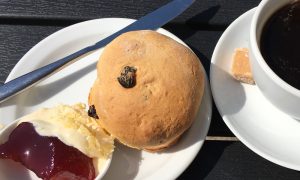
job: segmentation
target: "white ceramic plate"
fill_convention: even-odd
[[[165,152],[153,154],[128,148],[121,145],[117,144],[112,160],[111,165],[104,179],[171,179],[178,177],[188,166],[193,160],[199,151],[203,143],[209,127],[211,115],[211,99],[208,81],[206,80],[206,87],[204,96],[197,119],[189,130],[177,144]],[[21,116],[42,107],[50,107],[59,103],[70,104],[81,102],[87,103],[88,92],[96,77],[96,62],[103,49],[100,49],[82,59],[44,81],[40,84],[4,103],[0,105],[0,115],[2,123],[7,124]],[[115,18],[108,18],[88,21],[77,24],[58,31],[45,39],[32,48],[18,63],[12,71],[7,80],[10,80],[24,73],[49,63],[74,51],[94,43],[133,22],[135,20]],[[182,43],[182,41],[170,33],[160,28],[158,31]]]
[[[230,71],[232,56],[235,48],[244,47],[248,47],[249,39],[249,32],[251,19],[256,9],[252,9],[241,16],[231,24],[221,37],[214,51],[211,63],[210,77],[212,93],[217,107],[225,122],[234,134],[247,146],[252,150],[261,156],[277,164],[293,169],[300,170],[300,122],[286,115],[271,104],[262,94],[256,86],[239,83],[231,77]]]

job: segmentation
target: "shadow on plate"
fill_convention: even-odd
[[[90,65],[77,71],[67,76],[65,76],[60,79],[48,84],[33,87],[28,93],[27,95],[35,98],[30,99],[30,101],[24,101],[24,106],[33,106],[39,104],[43,102],[50,98],[59,92],[62,91],[82,77],[92,71],[96,69],[96,63],[94,63]],[[90,81],[93,83],[94,79]],[[80,88],[79,90],[76,91],[80,91]]]
[[[26,108],[23,107],[35,106],[45,101],[53,96],[71,85],[79,79],[85,75],[92,71],[96,69],[96,63],[92,63],[92,64],[85,67],[69,75],[63,77],[58,80],[55,81],[44,85],[38,85],[33,87],[26,91],[19,94],[4,102],[0,104],[0,108],[6,108],[4,107],[14,106],[15,110],[15,113],[12,118],[11,121],[16,119],[26,114]],[[95,80],[90,80],[93,81]]]
[[[129,179],[134,179],[139,171],[140,163],[142,159],[142,151],[134,149],[127,147],[116,141],[115,142],[115,151],[113,155],[111,165],[103,179],[109,179],[113,180],[124,179],[122,180]]]
[[[212,63],[211,64],[211,74],[213,74],[213,77],[211,77],[212,81],[211,83],[214,94],[214,99],[216,103],[217,107],[222,107],[222,112],[219,113],[223,116],[226,116],[234,114],[240,111],[240,109],[244,106],[246,99],[245,91],[244,88],[241,83],[234,79],[231,74],[230,74],[221,68]]]
[[[19,105],[20,103],[25,106],[33,106],[43,102],[44,101],[50,98],[59,92],[63,90],[74,83],[75,82],[80,78],[88,73],[92,71],[96,68],[96,63],[94,63],[90,65],[77,71],[54,82],[45,85],[41,85],[35,86],[30,89],[30,91],[23,92],[22,94],[16,96],[5,102],[1,103],[1,107],[4,107],[17,104],[16,103],[17,101]],[[34,97],[30,101],[26,101],[26,98],[22,98],[25,97],[27,96]]]

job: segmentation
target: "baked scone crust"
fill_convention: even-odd
[[[176,142],[179,137],[190,127],[198,111],[201,101],[204,89],[204,73],[198,58],[191,50],[172,39],[154,31],[145,30],[141,31],[134,31],[122,34],[106,46],[97,64],[97,78],[90,92],[89,99],[89,105],[95,105],[101,126],[122,143],[128,146],[139,149],[147,149],[151,151],[161,150]],[[131,88],[125,88],[121,86],[117,79],[125,66],[136,67],[136,85]]]

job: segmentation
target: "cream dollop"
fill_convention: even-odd
[[[44,108],[31,113],[21,118],[19,122],[31,122],[34,126],[37,132],[42,136],[53,136],[58,138],[67,145],[72,146],[76,148],[86,155],[91,158],[103,160],[107,160],[113,151],[114,147],[114,142],[113,138],[104,131],[101,127],[98,120],[92,118],[87,115],[86,108],[85,104],[79,103],[72,106],[66,105],[59,105],[55,107],[51,108]]]

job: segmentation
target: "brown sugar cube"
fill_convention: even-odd
[[[251,84],[255,84],[255,82],[252,75],[249,59],[248,50],[247,48],[237,48],[234,53],[233,56],[233,60],[231,72],[234,78],[239,81],[244,83]]]

